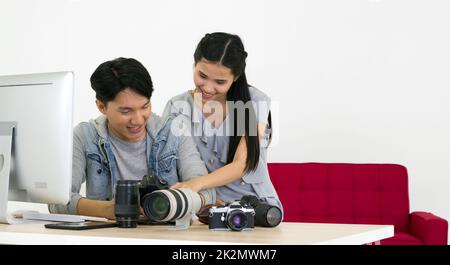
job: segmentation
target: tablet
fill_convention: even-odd
[[[85,221],[83,222],[64,222],[45,224],[46,229],[47,228],[57,229],[78,230],[95,229],[100,228],[115,227],[118,225],[114,222],[109,222],[89,221]]]

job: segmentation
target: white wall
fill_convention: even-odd
[[[278,124],[278,141],[270,152],[270,161],[374,162],[403,164],[409,169],[411,210],[430,211],[450,221],[450,118],[450,2],[423,0],[327,0],[293,1],[271,0],[235,0],[219,1],[203,0],[135,1],[65,0],[27,1],[1,0],[0,8],[0,75],[9,74],[67,70],[72,70],[76,73],[75,123],[98,115],[89,83],[90,74],[99,63],[119,56],[136,58],[147,66],[154,81],[155,91],[152,101],[155,112],[160,112],[170,97],[193,87],[192,76],[192,57],[196,44],[205,33],[215,31],[233,32],[241,35],[249,53],[247,74],[250,83],[267,92],[278,106],[274,117]]]

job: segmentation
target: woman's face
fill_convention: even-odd
[[[194,81],[197,91],[195,92],[201,93],[203,103],[210,101],[218,101],[222,103],[226,102],[226,95],[232,84],[236,78],[232,73],[231,69],[217,63],[214,63],[204,59],[203,59],[197,63],[194,68]]]

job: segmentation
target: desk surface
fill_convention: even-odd
[[[304,223],[282,223],[274,228],[267,228],[257,227],[253,230],[237,232],[231,231],[210,231],[206,225],[196,222],[188,230],[178,231],[168,230],[168,226],[154,225],[141,225],[136,228],[105,228],[79,231],[48,229],[44,227],[43,223],[21,224],[10,225],[0,224],[0,244],[115,244],[149,244],[168,245],[179,244],[183,245],[216,244],[273,244],[277,245],[290,244],[300,245],[307,244],[363,244],[377,241],[394,235],[393,225],[366,225],[344,224]]]

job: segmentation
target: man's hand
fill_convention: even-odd
[[[105,201],[104,210],[104,217],[111,220],[115,220],[115,201],[113,200],[109,200],[111,201]]]

